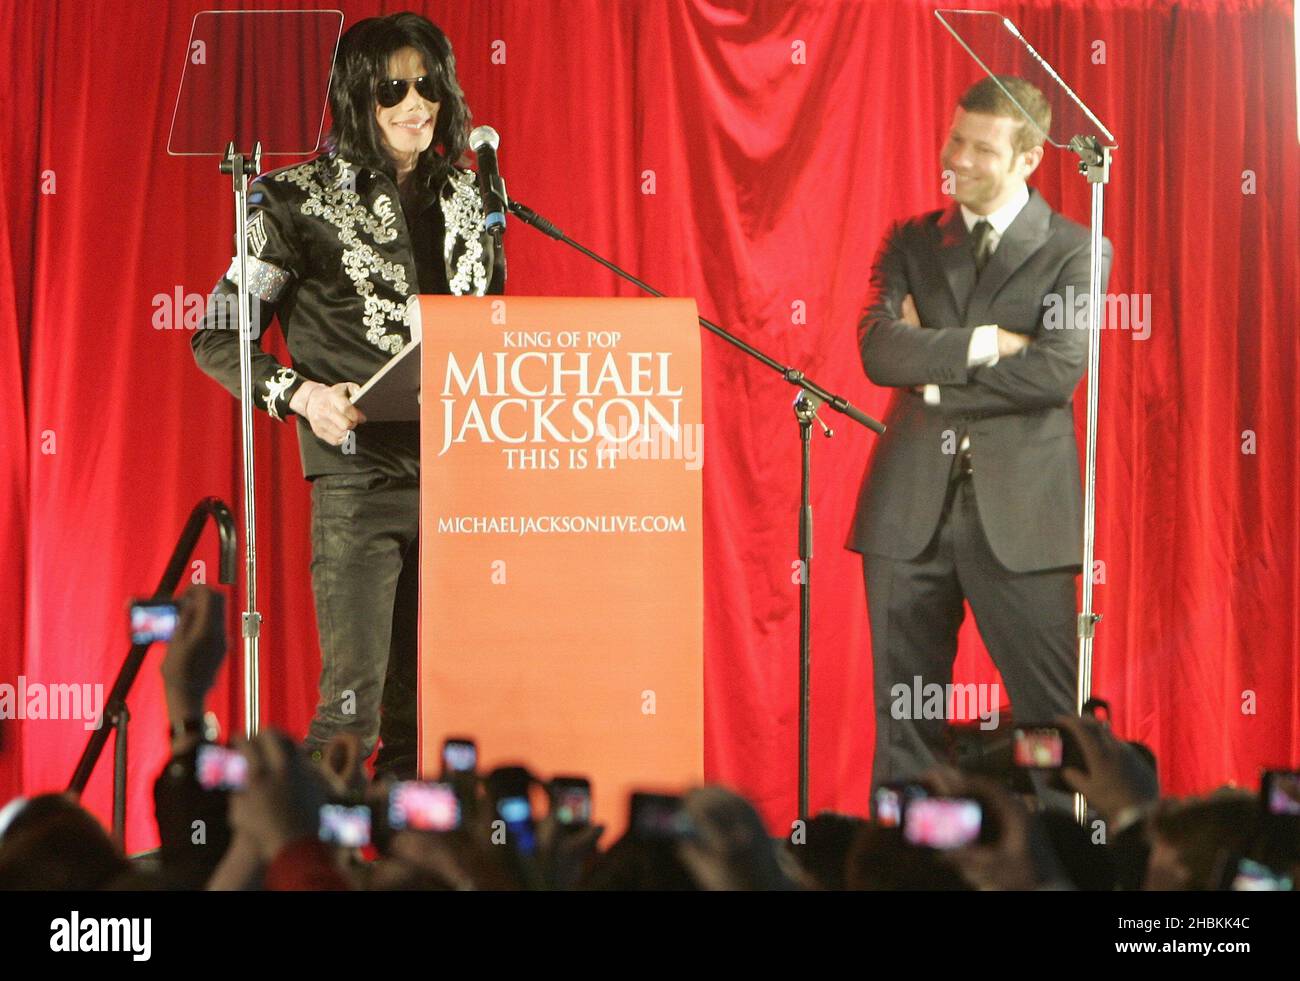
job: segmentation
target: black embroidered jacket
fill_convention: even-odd
[[[472,172],[454,168],[439,193],[425,192],[404,208],[394,182],[385,174],[354,166],[337,155],[325,155],[308,162],[263,174],[249,188],[248,267],[257,343],[251,346],[254,404],[278,420],[289,418],[291,397],[306,378],[329,385],[350,381],[362,384],[410,341],[408,302],[418,293],[477,295],[502,292],[505,262],[484,230],[481,200]],[[357,428],[355,439],[337,448],[317,438],[304,417],[297,424],[305,476],[375,470],[397,477],[417,478],[419,458],[418,423],[367,423]],[[239,339],[236,297],[238,266],[234,260],[211,294],[203,327],[191,336],[198,367],[239,397]],[[260,340],[273,317],[278,319],[293,363],[287,368],[261,349]]]

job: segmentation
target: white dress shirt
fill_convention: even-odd
[[[989,257],[995,252],[1002,236],[1027,203],[1030,196],[1027,186],[1022,186],[1021,191],[1006,204],[988,215],[978,215],[962,204],[961,211],[968,234],[981,219],[988,221],[991,227],[986,239]],[[968,348],[967,368],[995,365],[999,359],[997,336],[998,325],[982,325],[974,328]],[[940,403],[940,386],[928,383],[922,391],[926,404],[935,405]],[[969,444],[968,438],[964,438],[961,449],[966,449]]]

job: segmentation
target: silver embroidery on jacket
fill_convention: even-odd
[[[283,399],[288,389],[297,380],[298,375],[293,369],[282,367],[270,378],[266,380],[265,384],[268,391],[264,396],[267,411],[271,417],[278,420],[282,419],[278,409],[277,402]]]
[[[397,219],[392,200],[385,193],[376,197],[372,210],[365,207],[357,190],[357,169],[337,156],[328,166],[319,169],[314,161],[273,174],[273,180],[292,183],[307,194],[298,207],[303,216],[319,218],[332,225],[343,248],[341,266],[363,302],[367,341],[391,355],[401,352],[405,342],[400,328],[410,329],[407,302],[412,293],[405,265],[385,260],[359,233],[380,245],[394,241],[398,237]],[[449,270],[455,265],[448,282],[453,295],[485,295],[489,284],[484,261],[482,205],[473,171],[452,170],[450,195],[439,195],[445,224],[444,259]],[[377,295],[372,276],[376,276],[402,298],[398,301]]]
[[[477,188],[474,172],[455,169],[452,173],[452,195],[439,197],[444,215],[445,233],[444,248],[446,263],[450,266],[458,239],[464,242],[464,250],[456,260],[456,269],[448,284],[454,295],[464,295],[470,292],[480,296],[486,293],[488,281],[483,259],[484,253],[481,236],[484,220],[481,197]]]
[[[376,214],[385,228],[392,226],[396,220],[392,202],[387,194],[379,194],[376,199],[373,208]]]
[[[377,244],[385,244],[397,238],[397,229],[386,224],[362,204],[351,175],[355,172],[338,160],[340,176],[330,185],[322,184],[316,165],[308,163],[273,175],[275,180],[292,182],[308,195],[298,206],[304,216],[321,218],[336,229],[338,239],[343,246],[342,267],[364,304],[363,322],[367,328],[366,340],[391,355],[399,354],[405,343],[401,333],[385,329],[391,324],[409,327],[406,311],[406,299],[411,292],[402,264],[385,261],[371,245],[358,236],[358,230],[363,231]],[[402,297],[401,303],[377,295],[371,274],[376,275]]]

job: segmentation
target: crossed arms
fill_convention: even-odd
[[[860,355],[868,378],[877,385],[918,389],[927,385],[940,385],[940,399],[934,409],[946,415],[983,417],[1024,412],[1045,407],[1067,405],[1085,369],[1088,343],[1087,319],[1068,311],[1061,325],[1050,329],[1040,319],[1018,355],[1006,357],[1015,342],[1003,337],[996,364],[968,367],[974,327],[931,327],[920,325],[909,306],[912,289],[908,279],[903,242],[904,226],[897,222],[890,230],[872,267],[870,297],[858,329]],[[1089,244],[1086,238],[1066,256],[1053,283],[1043,293],[1043,297],[1088,296]],[[1109,242],[1103,239],[1102,290],[1108,279],[1113,252]]]

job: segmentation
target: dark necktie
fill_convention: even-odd
[[[971,237],[977,276],[981,274],[987,263],[992,251],[989,237],[992,230],[991,223],[985,219],[980,219],[971,231]]]

